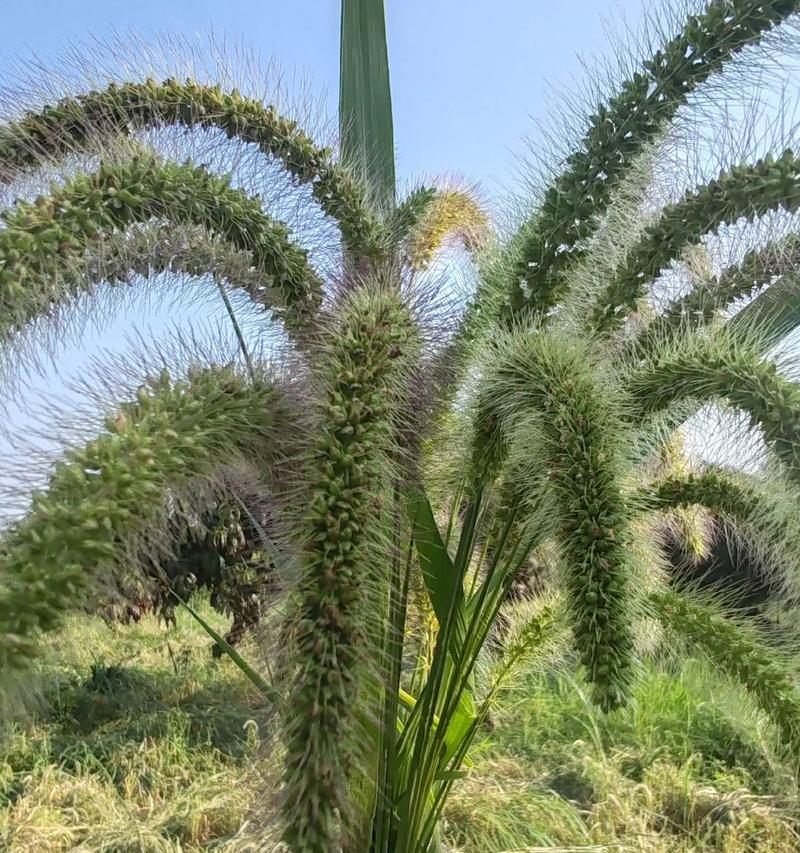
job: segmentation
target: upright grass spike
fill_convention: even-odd
[[[666,410],[676,402],[693,400],[702,403],[725,400],[748,416],[751,425],[762,430],[764,439],[785,466],[789,477],[796,482],[800,482],[800,386],[780,374],[775,364],[762,359],[758,349],[724,334],[709,336],[689,334],[668,345],[641,364],[630,369],[626,383],[639,418]]]
[[[548,480],[547,495],[553,506],[552,534],[563,551],[567,600],[577,647],[599,703],[607,711],[624,703],[631,683],[633,660],[632,622],[636,610],[627,548],[629,512],[621,492],[623,424],[614,411],[613,393],[594,368],[590,354],[584,348],[560,335],[541,332],[534,334],[518,333],[500,345],[497,365],[483,381],[488,411],[494,412],[499,428],[519,445],[518,453],[527,453]]]
[[[135,402],[123,404],[117,417],[106,421],[106,432],[83,447],[72,449],[56,467],[45,492],[35,495],[28,515],[14,526],[0,547],[3,571],[0,586],[0,674],[26,667],[35,654],[37,636],[58,626],[65,611],[86,605],[110,581],[107,573],[117,560],[132,556],[126,547],[140,536],[146,543],[152,525],[158,529],[168,491],[214,471],[222,459],[243,455],[270,458],[269,444],[287,427],[281,392],[269,382],[251,386],[229,369],[194,370],[189,381],[172,381],[167,370],[141,387]]]
[[[514,608],[510,614],[503,613],[510,622],[503,631],[504,653],[498,664],[498,671],[493,673],[492,686],[484,704],[488,708],[497,693],[508,688],[515,671],[527,660],[534,658],[542,659],[562,638],[560,634],[559,606],[562,602],[557,599],[544,597],[534,603],[527,602]]]
[[[791,752],[796,761],[800,758],[800,693],[779,653],[775,648],[767,647],[750,633],[722,615],[711,605],[701,604],[675,592],[660,592],[650,595],[650,603],[663,624],[674,633],[675,637],[701,649],[714,665],[743,685],[753,696],[760,707],[779,729],[783,745]]]
[[[298,594],[293,657],[298,668],[287,718],[288,753],[285,776],[286,816],[284,839],[292,851],[323,853],[336,849],[339,829],[350,821],[350,797],[367,739],[361,729],[364,700],[370,698],[370,669],[381,666],[382,640],[374,635],[382,605],[376,590],[387,589],[390,546],[391,493],[396,455],[397,417],[404,402],[405,386],[417,346],[409,313],[395,290],[369,281],[346,300],[321,354],[320,375],[322,386],[308,513],[302,523],[304,569]]]
[[[85,254],[99,238],[154,219],[163,220],[175,225],[202,225],[233,247],[251,253],[253,265],[265,275],[286,304],[285,321],[289,329],[302,330],[312,327],[321,298],[321,283],[308,264],[305,251],[290,242],[287,228],[264,213],[258,201],[231,187],[229,179],[212,175],[200,167],[159,162],[149,157],[136,157],[128,162],[103,164],[93,175],[77,175],[62,187],[54,186],[50,195],[38,198],[34,203],[22,202],[0,215],[6,227],[0,233],[0,332],[10,332],[95,282],[86,278],[80,267]]]
[[[551,184],[533,218],[525,224],[514,248],[507,313],[514,317],[526,310],[542,316],[558,301],[568,283],[563,274],[579,252],[579,243],[595,230],[599,216],[609,204],[612,189],[644,147],[655,139],[671,120],[692,91],[749,44],[759,43],[764,34],[800,9],[798,0],[711,0],[703,13],[689,17],[682,32],[644,63],[643,70],[622,83],[619,92],[589,118],[589,127],[578,149],[567,158],[567,168]]]
[[[698,242],[707,234],[723,223],[733,223],[742,218],[752,220],[772,210],[794,212],[800,209],[800,159],[788,148],[778,159],[768,156],[752,166],[737,166],[706,185],[686,194],[682,200],[665,208],[656,222],[646,227],[642,238],[630,251],[614,278],[598,300],[590,321],[594,328],[604,331],[617,329],[646,292],[646,288],[670,262],[678,258],[683,249]]]
[[[380,240],[380,226],[367,206],[361,184],[334,160],[329,149],[317,147],[308,135],[291,119],[279,115],[273,107],[243,96],[235,89],[227,93],[217,86],[204,86],[190,79],[183,82],[171,78],[160,83],[149,78],[146,82],[111,83],[106,89],[66,98],[37,112],[29,111],[23,118],[0,127],[0,182],[11,183],[22,171],[33,169],[47,158],[60,157],[79,149],[98,135],[129,134],[140,129],[173,125],[188,127],[218,128],[229,137],[255,144],[264,154],[277,158],[299,183],[310,184],[314,196],[324,211],[338,223],[347,244],[370,255],[377,253]]]

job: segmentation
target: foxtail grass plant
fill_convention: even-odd
[[[238,465],[269,505],[269,528],[251,519],[260,541],[246,570],[275,578],[261,643],[263,664],[249,663],[209,626],[214,640],[262,691],[274,713],[271,755],[262,768],[278,795],[262,815],[265,842],[295,853],[435,853],[449,792],[470,772],[470,746],[491,712],[495,696],[522,659],[555,657],[582,672],[601,713],[616,714],[634,694],[641,662],[678,638],[748,692],[778,732],[789,760],[800,768],[800,698],[783,645],[793,641],[731,617],[721,598],[674,582],[662,536],[674,518],[693,510],[735,532],[773,586],[776,606],[796,595],[800,572],[800,395],[793,349],[779,344],[800,322],[797,270],[800,170],[780,77],[798,59],[798,0],[713,0],[664,13],[577,118],[570,150],[536,152],[543,163],[509,230],[487,213],[478,193],[456,183],[415,187],[402,199],[396,184],[383,0],[343,0],[339,137],[320,145],[289,110],[265,98],[261,78],[245,56],[178,54],[134,72],[113,53],[5,85],[0,141],[0,339],[4,393],[18,395],[25,370],[47,366],[87,315],[100,320],[122,292],[146,288],[158,298],[188,286],[223,304],[235,334],[232,347],[196,337],[147,346],[131,363],[111,355],[79,384],[80,407],[46,417],[71,427],[55,461],[33,455],[1,479],[9,511],[0,546],[0,688],[7,703],[22,695],[44,633],[57,631],[68,613],[126,600],[158,555],[175,556],[177,529],[195,524],[199,502],[210,497],[248,511],[226,472]],[[530,601],[507,612],[519,576],[537,572]]]

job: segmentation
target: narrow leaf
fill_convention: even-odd
[[[371,202],[378,208],[387,211],[395,206],[395,171],[392,106],[388,62],[384,6],[383,0],[342,0],[340,74],[339,121],[343,161],[367,184]]]
[[[190,614],[245,675],[269,701],[274,702],[278,699],[278,694],[266,681],[263,677],[252,668],[245,660],[212,626],[201,617],[199,613],[195,610],[172,589],[169,590],[175,598]]]
[[[433,515],[430,503],[423,491],[419,489],[411,494],[408,503],[408,511],[412,526],[412,531],[418,555],[419,563],[434,612],[441,626],[445,623],[450,613],[453,601],[460,589],[461,580],[448,553]]]

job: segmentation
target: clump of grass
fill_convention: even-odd
[[[179,613],[176,625],[167,631],[152,617],[114,631],[97,618],[77,616],[70,619],[64,632],[51,639],[40,664],[41,696],[38,713],[28,719],[6,722],[0,742],[0,848],[18,853],[74,850],[155,853],[207,849],[244,850],[255,839],[247,819],[254,800],[255,781],[246,769],[258,744],[261,697],[229,661],[212,659],[207,637],[186,614]],[[223,621],[206,605],[202,615],[215,624]]]
[[[547,671],[521,672],[514,690],[500,695],[491,722],[474,748],[474,768],[455,788],[446,811],[445,844],[449,853],[495,853],[528,850],[660,853],[783,853],[798,850],[800,812],[790,770],[781,760],[768,719],[735,688],[717,684],[706,666],[691,660],[673,672],[650,670],[640,679],[628,708],[601,714],[591,702],[586,682]],[[180,609],[176,625],[167,630],[152,617],[113,630],[97,617],[71,616],[63,632],[50,638],[39,660],[41,703],[29,719],[5,722],[0,741],[0,849],[15,853],[76,850],[121,853],[184,853],[211,849],[235,853],[257,850],[262,839],[251,812],[264,792],[248,768],[260,740],[262,698],[230,661],[211,657],[207,635]],[[224,629],[221,617],[201,602],[201,612],[217,629]]]
[[[630,705],[609,715],[600,714],[589,701],[589,687],[580,680],[546,673],[529,676],[519,700],[509,696],[499,705],[491,728],[476,749],[474,772],[453,794],[447,810],[446,838],[454,851],[476,853],[533,850],[687,853],[694,851],[735,853],[797,850],[800,843],[796,792],[789,767],[782,765],[762,718],[735,693],[713,683],[713,675],[702,665],[691,660],[675,673],[648,671],[638,683]]]

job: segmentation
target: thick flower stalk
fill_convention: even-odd
[[[598,703],[608,710],[624,702],[631,682],[633,661],[632,621],[636,612],[627,547],[629,512],[622,493],[624,425],[615,412],[613,394],[595,370],[589,353],[563,336],[540,333],[511,337],[486,385],[487,411],[494,411],[500,430],[518,444],[517,455],[527,455],[545,482],[545,492],[552,506],[551,534],[563,550],[564,582],[577,648],[593,685]]]
[[[350,821],[349,797],[368,736],[361,730],[363,703],[372,692],[366,684],[380,665],[381,639],[374,633],[381,620],[382,595],[375,593],[388,584],[390,520],[393,513],[391,490],[397,455],[396,434],[408,375],[416,347],[410,316],[395,290],[364,286],[348,299],[320,354],[321,393],[308,513],[303,520],[303,574],[298,595],[293,656],[297,669],[287,721],[286,810],[287,822],[284,837],[292,851],[323,853],[335,849],[339,830]]]

